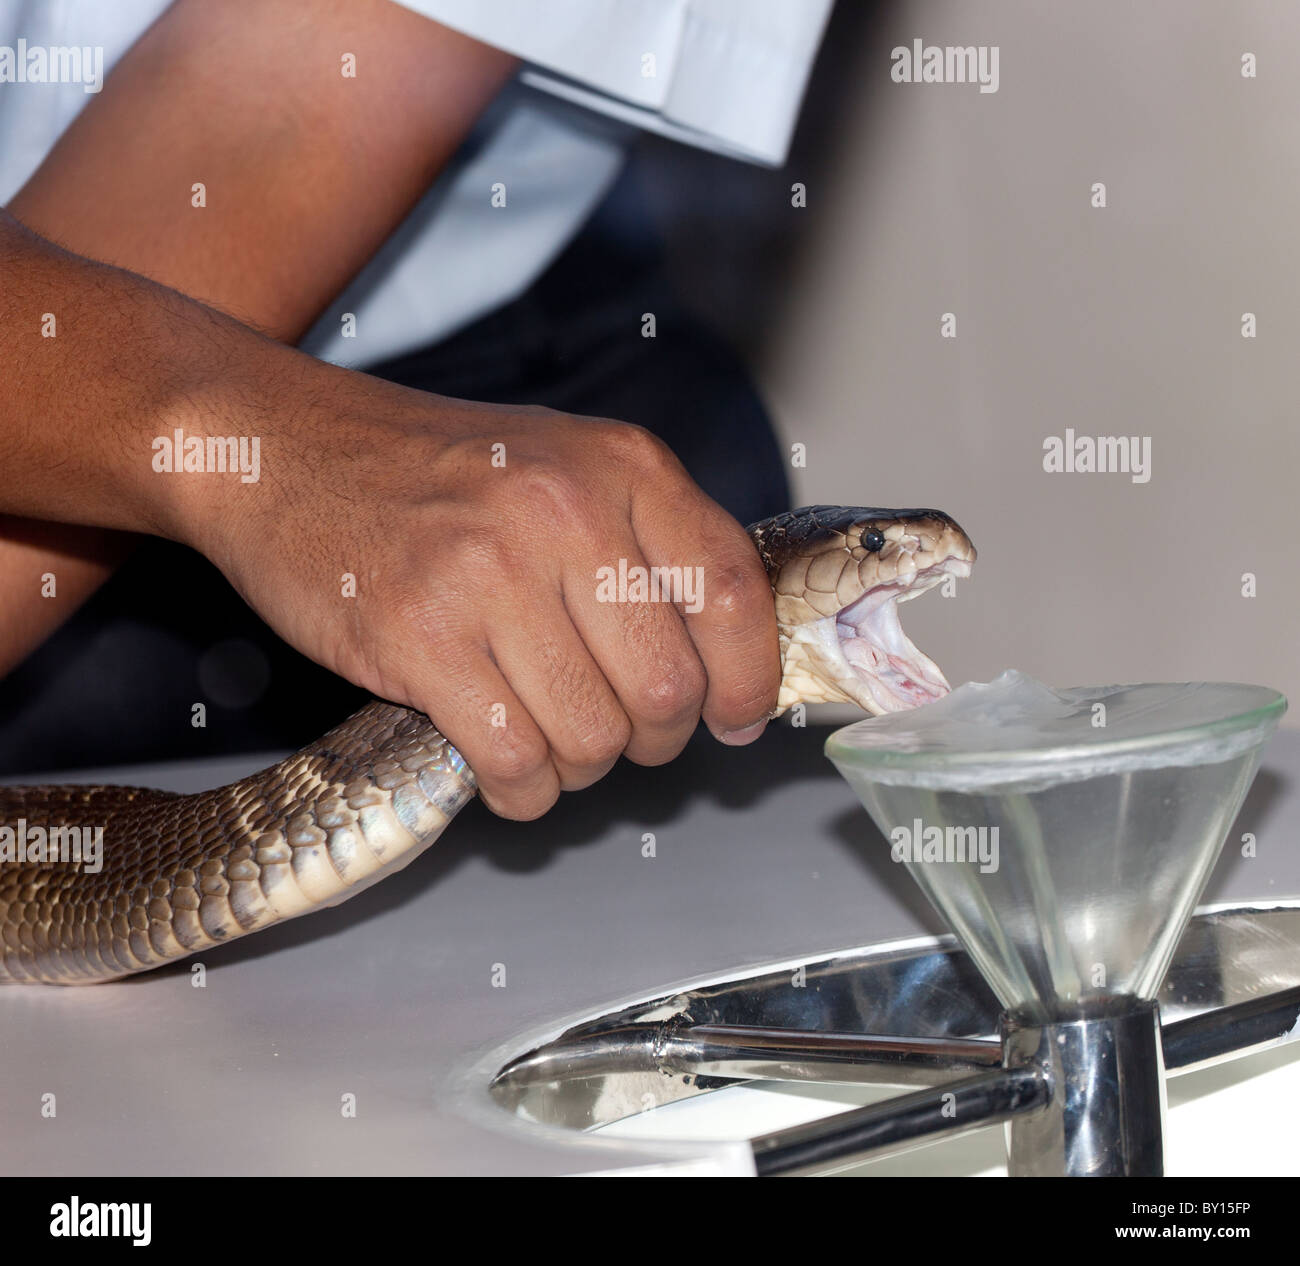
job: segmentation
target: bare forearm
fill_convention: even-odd
[[[0,460],[33,462],[30,482],[0,493],[0,509],[62,521],[156,530],[119,476],[113,450],[142,415],[154,416],[178,384],[165,382],[179,322],[191,324],[201,340],[211,314],[133,276],[89,262],[100,259],[189,295],[283,341],[294,341],[373,253],[431,182],[515,64],[512,57],[437,25],[388,0],[178,0],[121,60],[99,95],[74,122],[7,210],[46,242],[5,219],[0,247],[5,292],[0,310],[3,363],[14,367],[0,409]],[[57,336],[41,337],[44,313],[53,313]],[[87,428],[86,401],[93,396],[99,413]],[[203,184],[202,206],[190,191]]]
[[[105,582],[115,567],[126,558],[136,537],[106,529],[93,529],[0,515],[0,677],[20,662]]]
[[[200,428],[213,378],[241,346],[274,347],[253,332],[183,296],[123,270],[89,261],[52,246],[0,211],[0,363],[8,367],[0,394],[0,676],[20,661],[102,583],[130,550],[131,531],[181,536],[181,490],[153,469],[153,439],[175,424]]]
[[[150,438],[171,415],[175,401],[210,372],[202,356],[217,317],[198,304],[127,272],[84,259],[52,246],[0,211],[0,363],[10,367],[0,399],[0,512],[97,526],[166,533],[155,488],[150,488]]]
[[[195,296],[282,340],[295,341],[370,256],[436,175],[515,64],[513,58],[425,20],[389,0],[227,0],[221,5],[178,0],[121,60],[100,94],[72,125],[8,208],[30,228],[92,259],[107,260]],[[17,663],[107,579],[131,546],[121,532],[11,517],[0,519],[0,676]],[[49,388],[32,413],[48,431],[66,414],[66,380],[57,373],[26,385]],[[70,514],[39,493],[37,513],[48,518]],[[31,302],[14,308],[22,329],[31,332]],[[26,256],[4,256],[6,278]],[[77,305],[75,294],[59,301],[64,317]],[[59,360],[43,351],[44,369]],[[23,461],[10,435],[10,456]]]
[[[130,50],[8,209],[30,227],[81,254],[120,265],[182,291],[284,341],[295,341],[381,244],[439,172],[516,63],[509,55],[461,36],[387,0],[178,0]]]

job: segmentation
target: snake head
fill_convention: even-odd
[[[937,510],[817,506],[792,511],[749,528],[772,582],[784,668],[776,716],[797,702],[853,702],[872,714],[900,711],[938,699],[951,690],[939,667],[912,644],[901,628],[897,607],[949,578],[968,578],[977,553],[968,536],[951,517]]]

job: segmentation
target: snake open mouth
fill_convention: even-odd
[[[971,561],[950,556],[905,578],[875,586],[823,624],[827,626],[824,646],[831,656],[840,658],[840,686],[866,709],[876,714],[914,708],[942,697],[952,689],[938,666],[912,643],[902,629],[897,605],[913,599],[949,578],[968,578],[971,573]]]

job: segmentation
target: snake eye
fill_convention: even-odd
[[[860,542],[863,548],[872,553],[877,552],[885,545],[885,537],[876,529],[871,529],[861,534]]]

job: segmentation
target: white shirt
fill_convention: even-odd
[[[639,127],[756,163],[777,166],[783,163],[808,75],[833,0],[400,0],[406,7],[521,58],[526,64],[479,121],[465,144],[396,232],[301,341],[303,349],[341,364],[364,365],[435,342],[522,293],[566,245],[614,181],[631,131]],[[25,183],[72,120],[94,98],[84,82],[4,82],[22,62],[19,51],[76,46],[101,50],[104,75],[169,4],[167,0],[0,0],[0,202],[7,202]],[[343,337],[344,313],[354,315],[355,337]],[[505,187],[505,206],[493,206],[493,186]]]

